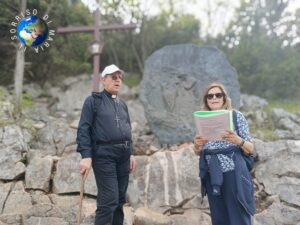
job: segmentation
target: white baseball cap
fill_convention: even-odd
[[[114,73],[118,71],[122,74],[124,74],[124,71],[118,68],[115,64],[111,64],[111,65],[105,67],[101,74],[102,77],[106,77],[104,76]]]

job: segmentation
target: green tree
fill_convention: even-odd
[[[265,5],[262,1],[254,1],[244,2],[237,13],[237,19],[231,25],[227,32],[227,34],[223,41],[223,49],[229,57],[232,63],[238,72],[242,91],[251,94],[257,95],[271,99],[286,99],[290,100],[297,99],[299,96],[296,91],[300,85],[298,75],[299,67],[297,62],[300,56],[299,45],[295,42],[298,36],[288,36],[288,32],[284,34],[278,32],[282,29],[288,29],[292,30],[293,25],[300,19],[298,18],[292,22],[287,20],[286,8],[288,5],[288,1],[281,1],[267,0]]]
[[[13,82],[13,77],[15,65],[16,50],[17,46],[11,41],[11,36],[10,29],[12,29],[9,24],[13,21],[14,17],[18,14],[21,8],[20,1],[13,0],[11,1],[0,1],[0,56],[1,54],[0,61],[0,84],[5,85],[9,84]]]
[[[56,33],[54,37],[54,41],[49,41],[50,46],[46,51],[41,51],[37,54],[33,52],[28,51],[26,56],[31,65],[27,71],[29,76],[27,76],[29,82],[32,80],[38,81],[42,84],[48,80],[52,80],[56,76],[74,76],[86,72],[91,72],[91,57],[88,51],[88,45],[92,39],[92,34],[85,33],[67,34],[58,34]],[[31,2],[31,8],[37,8],[42,12],[47,12],[47,13],[53,22],[49,24],[50,29],[56,30],[58,27],[77,26],[82,26],[92,24],[93,17],[85,5],[84,6],[80,0],[76,0],[70,1],[66,0],[62,1],[58,0],[53,0],[48,2],[36,0]]]
[[[52,78],[62,75],[66,76],[70,75],[74,76],[84,72],[91,72],[91,57],[88,51],[88,45],[92,38],[92,34],[74,34],[68,35],[56,34],[53,42],[49,41],[50,47],[44,51],[40,50],[38,55],[33,49],[27,48],[25,52],[25,74],[24,78],[26,82],[34,81],[43,84],[48,80],[55,80]],[[56,30],[59,26],[82,25],[92,24],[92,15],[87,8],[80,0],[75,0],[71,1],[65,0],[51,0],[46,1],[36,0],[27,0],[27,9],[38,9],[38,16],[42,17],[47,13],[52,22],[48,25],[51,30]],[[13,83],[13,77],[15,58],[15,54],[17,50],[17,43],[11,41],[9,31],[12,27],[8,24],[14,20],[15,15],[20,15],[19,6],[19,1],[1,1],[0,10],[1,17],[0,20],[0,44],[4,46],[1,50],[1,56],[8,56],[0,58],[0,83],[4,85]]]
[[[119,63],[121,65],[129,66],[127,69],[136,73],[142,75],[144,67],[144,61],[156,50],[166,45],[185,43],[199,43],[199,22],[193,15],[182,15],[174,17],[170,20],[170,16],[165,13],[161,13],[160,15],[148,18],[144,17],[139,26],[139,31],[134,33],[130,32],[111,32],[103,34],[105,45],[102,60],[103,64],[107,64],[113,62]]]

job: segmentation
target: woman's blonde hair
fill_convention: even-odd
[[[207,100],[207,95],[210,89],[215,88],[215,87],[219,88],[224,95],[223,96],[224,103],[221,109],[232,110],[232,105],[230,97],[229,97],[225,88],[222,84],[214,82],[209,85],[204,93],[203,98],[203,102],[202,109],[208,111],[210,111],[211,110],[208,105]]]

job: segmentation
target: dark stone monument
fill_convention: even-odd
[[[146,60],[144,73],[141,87],[140,98],[144,105],[146,116],[149,122],[151,130],[156,136],[161,144],[173,144],[191,141],[195,134],[196,130],[194,122],[193,112],[199,110],[202,103],[202,95],[208,84],[215,81],[224,84],[232,100],[234,108],[239,108],[240,89],[236,71],[230,64],[223,53],[215,47],[209,46],[202,47],[192,44],[183,44],[179,45],[166,46],[155,52]]]

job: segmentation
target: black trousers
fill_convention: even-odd
[[[97,199],[97,207],[95,221],[95,225],[123,225],[124,217],[123,206],[126,201],[126,193],[128,185],[129,180],[130,164],[131,146],[127,146],[123,144],[115,144],[117,145],[102,146],[98,146],[96,150],[93,152],[92,161],[92,165],[95,176],[97,186],[98,190]]]

